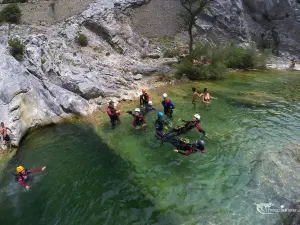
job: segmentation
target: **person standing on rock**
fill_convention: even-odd
[[[109,116],[111,121],[112,129],[114,129],[116,125],[116,122],[119,122],[120,124],[119,114],[120,116],[120,111],[115,109],[114,106],[114,104],[112,100],[111,102],[110,100],[109,105],[107,109],[107,113]]]
[[[164,108],[164,112],[166,116],[167,115],[171,120],[172,118],[173,110],[175,107],[171,100],[166,97],[168,97],[167,93],[164,93],[163,95],[163,99],[162,104]]]
[[[142,95],[140,95],[140,104],[141,108],[143,106],[147,106],[149,101],[150,101],[150,97],[148,93],[147,95],[147,91],[146,89],[142,89]]]
[[[3,145],[7,145],[7,144],[10,140],[10,138],[7,132],[8,129],[11,133],[12,132],[10,128],[6,127],[5,126],[3,122],[1,122],[0,132],[2,136],[2,143]]]

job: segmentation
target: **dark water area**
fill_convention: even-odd
[[[154,137],[154,123],[156,112],[149,113],[146,118],[147,126],[142,130],[136,130],[131,127],[131,117],[124,113],[121,117],[122,123],[112,132],[106,114],[99,114],[94,123],[83,121],[43,128],[27,136],[22,143],[17,154],[9,163],[4,174],[4,179],[0,186],[0,225],[31,224],[44,225],[137,224],[163,224],[178,225],[213,224],[282,224],[284,213],[261,214],[256,205],[263,203],[272,203],[275,208],[289,207],[296,202],[300,192],[300,135],[299,93],[285,87],[292,86],[297,87],[298,75],[294,73],[281,74],[277,72],[254,72],[244,74],[236,74],[223,81],[209,82],[191,82],[155,90],[150,93],[155,106],[160,109],[161,94],[167,91],[175,105],[173,126],[180,125],[179,118],[190,119],[196,112],[201,114],[202,120],[201,127],[209,134],[205,138],[207,153],[197,153],[187,157],[173,152],[174,147],[167,143],[161,146]],[[191,104],[191,86],[209,87],[212,96],[218,98],[208,110],[198,102],[196,111]],[[46,165],[47,169],[43,172],[31,174],[31,190],[27,191],[14,181],[13,173],[17,164],[21,164],[30,170]],[[193,142],[201,137],[196,129],[183,136]],[[105,122],[97,123],[98,119]]]

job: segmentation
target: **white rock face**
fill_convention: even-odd
[[[4,34],[0,40],[0,53],[2,57],[0,63],[0,85],[1,89],[0,104],[1,120],[13,131],[12,144],[18,146],[22,137],[29,129],[37,126],[56,122],[60,119],[74,114],[79,115],[88,115],[111,100],[129,99],[137,95],[141,88],[141,84],[145,85],[145,75],[158,71],[169,71],[168,63],[175,61],[171,59],[160,59],[161,51],[155,46],[151,45],[147,39],[139,36],[132,31],[129,20],[121,11],[126,8],[146,2],[142,0],[99,0],[78,16],[70,18],[66,21],[48,28],[33,26],[14,26],[11,31],[11,38],[18,38],[24,43],[25,47],[24,59],[20,64],[9,54],[7,44],[8,37]],[[83,33],[88,39],[88,47],[80,47],[75,40],[79,33]],[[7,29],[3,28],[0,34],[6,33]],[[155,86],[153,81],[148,87]]]

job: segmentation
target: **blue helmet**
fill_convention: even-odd
[[[201,146],[205,147],[204,146],[205,142],[202,140],[200,139],[196,141],[196,145],[200,147]]]
[[[158,112],[157,116],[159,117],[157,118],[164,118],[164,114],[162,112]]]

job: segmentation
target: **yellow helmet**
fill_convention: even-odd
[[[16,172],[19,173],[23,171],[24,169],[24,167],[23,166],[19,166],[16,168]]]

